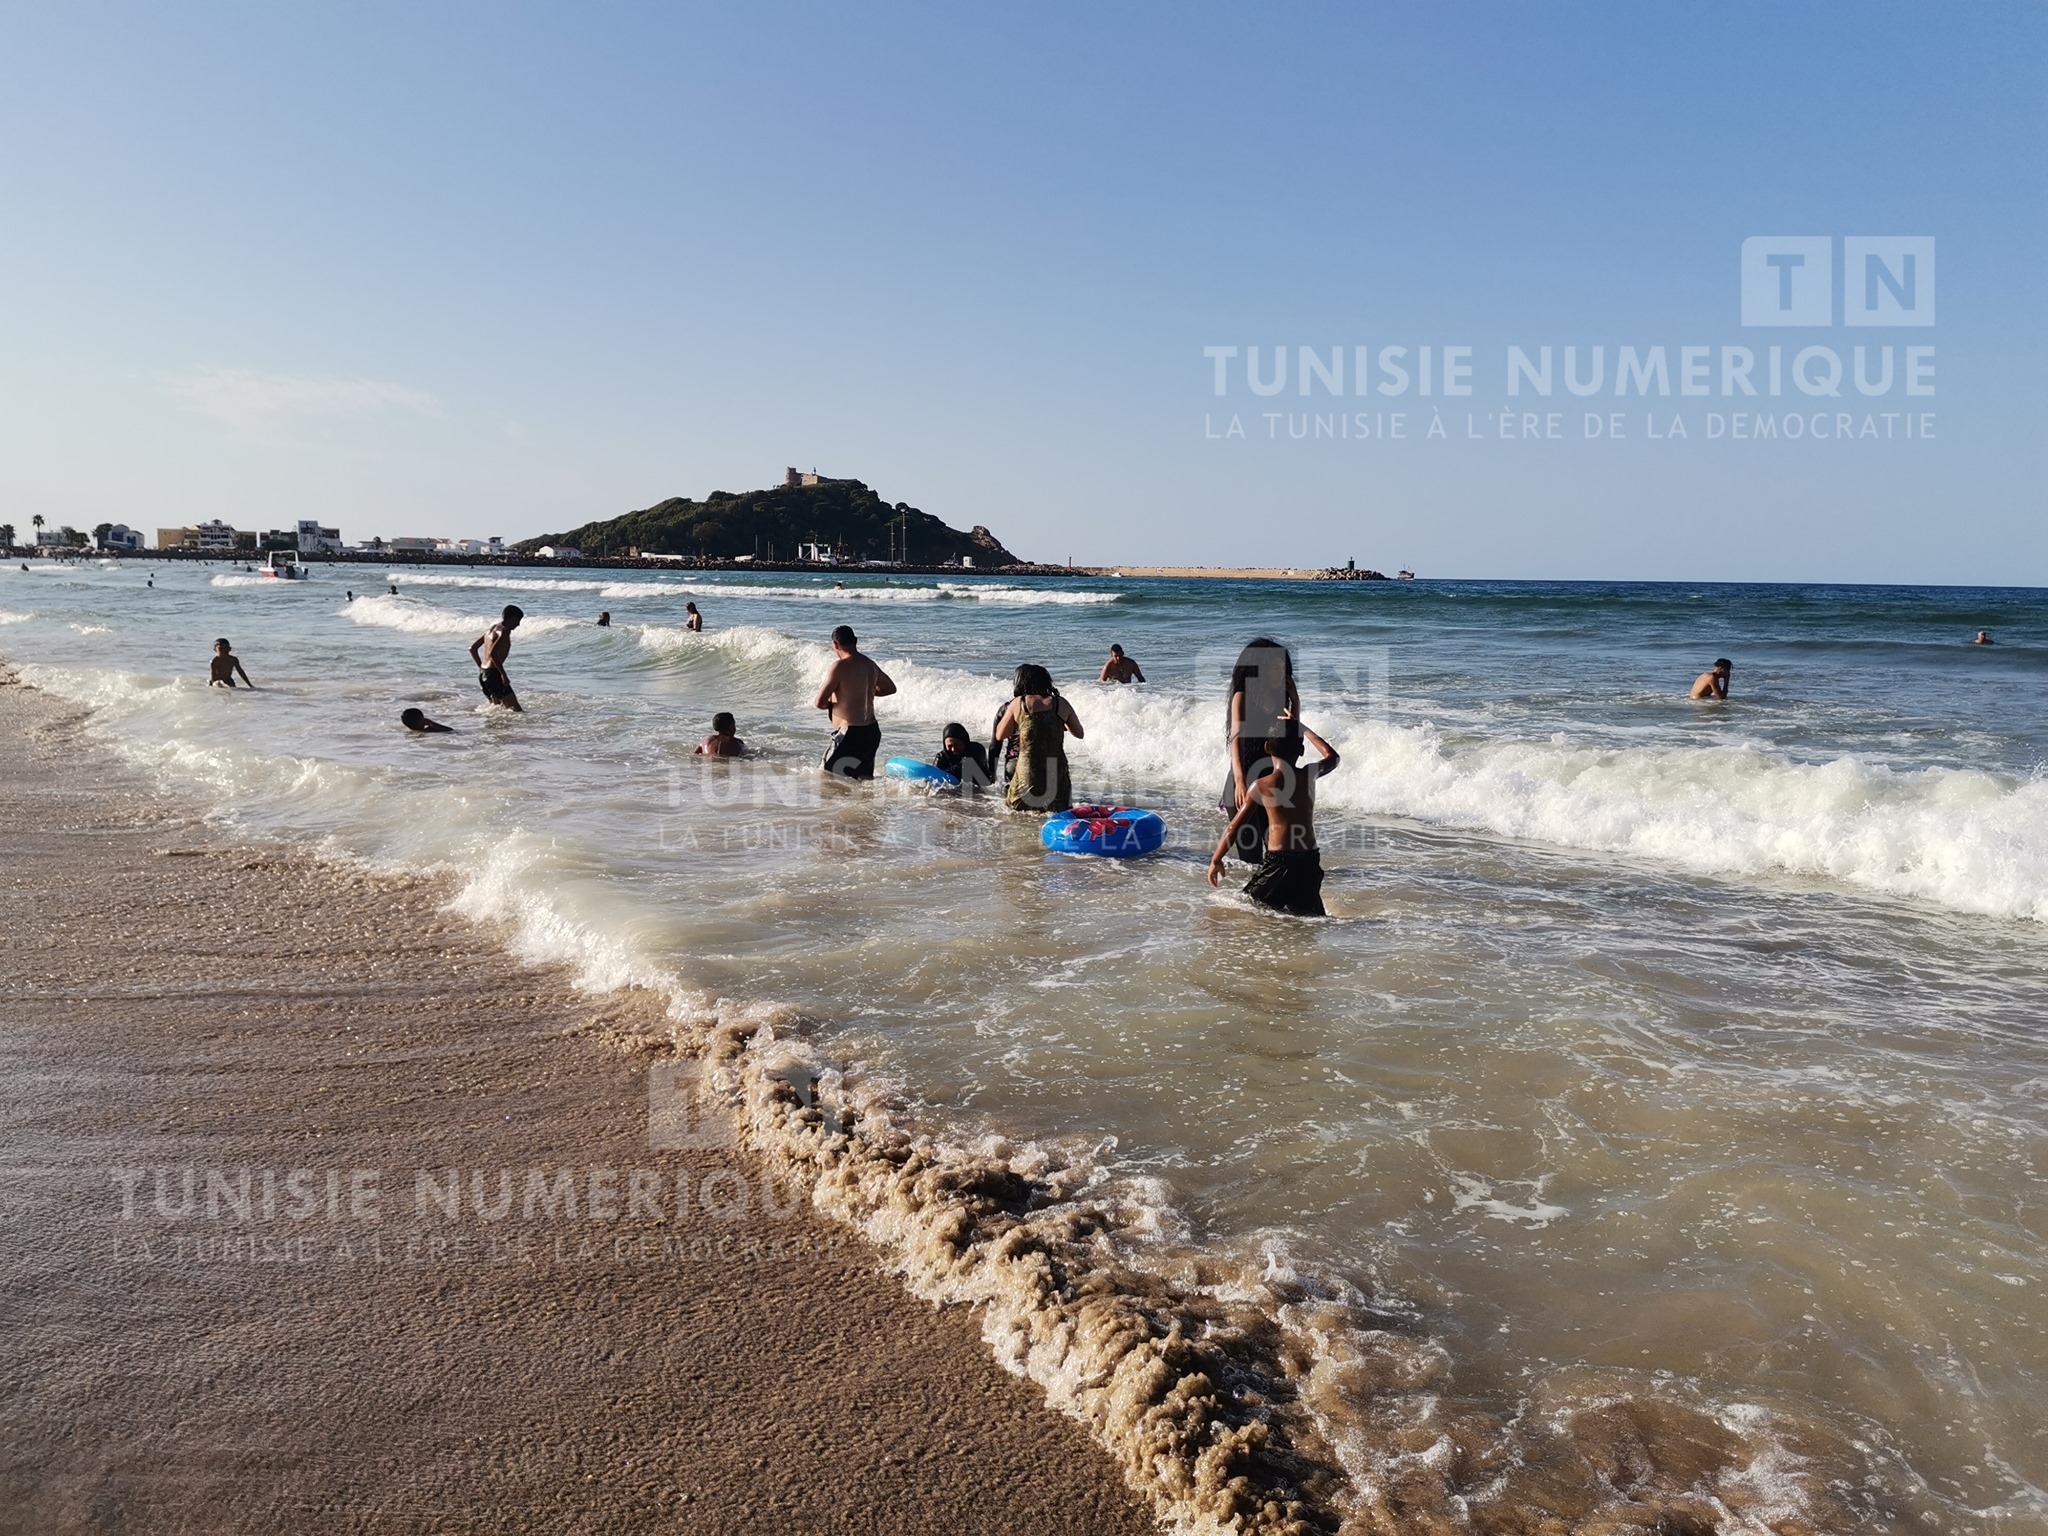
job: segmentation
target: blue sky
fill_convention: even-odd
[[[9,6],[0,21],[0,520],[165,525],[216,515],[247,528],[315,514],[346,534],[534,535],[681,495],[769,484],[787,463],[850,476],[1044,560],[1411,566],[1427,575],[2048,582],[2043,449],[2048,16],[2040,6],[1358,6],[1081,8]],[[1901,375],[1884,399],[1574,399],[1557,390],[1555,439],[1499,441],[1508,345],[1617,348],[1765,346],[1894,347]],[[1918,328],[1744,329],[1737,253],[1754,234],[1934,236],[1940,323]],[[1334,348],[1471,346],[1473,395],[1358,399],[1215,397],[1205,346]],[[1893,439],[1733,441],[1729,415],[1891,411]],[[1312,417],[1400,409],[1409,437],[1316,440]],[[1905,346],[1935,346],[1933,396],[1902,398]],[[1624,413],[1624,440],[1584,438],[1593,405]],[[1933,440],[1895,435],[1928,411]]]

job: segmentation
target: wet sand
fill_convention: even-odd
[[[660,1002],[644,994],[578,995],[563,973],[511,963],[427,881],[374,877],[273,848],[236,844],[150,791],[82,735],[78,711],[13,685],[0,686],[0,924],[0,1529],[264,1531],[1149,1532],[1154,1524],[1089,1435],[991,1362],[970,1308],[936,1310],[908,1297],[846,1228],[822,1222],[739,1148],[660,1152],[649,1147],[647,1061],[605,1042],[659,1032]],[[450,1170],[466,1171],[456,1215],[438,1203]]]

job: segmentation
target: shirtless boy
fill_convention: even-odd
[[[518,712],[523,710],[505,672],[504,664],[511,648],[512,634],[523,620],[523,610],[514,604],[504,608],[500,621],[472,643],[468,650],[472,660],[479,668],[479,683],[486,700]]]
[[[1317,780],[1338,768],[1339,755],[1328,743],[1304,725],[1297,732],[1265,739],[1270,768],[1248,786],[1247,795],[1225,830],[1209,861],[1208,879],[1211,886],[1219,886],[1225,857],[1235,843],[1239,827],[1258,806],[1268,820],[1265,856],[1244,889],[1246,895],[1268,907],[1299,916],[1326,916],[1320,893],[1323,876],[1313,822]],[[1304,739],[1319,752],[1319,761],[1304,768],[1300,762]]]
[[[835,732],[823,762],[826,771],[845,778],[873,779],[881,734],[874,713],[874,699],[896,694],[896,685],[876,663],[859,652],[857,638],[851,627],[842,625],[832,631],[831,639],[836,659],[820,686],[814,707],[827,711]]]
[[[744,741],[736,736],[736,719],[730,712],[717,712],[712,719],[712,734],[694,749],[694,754],[718,758],[732,758],[744,755],[746,748]]]
[[[1146,681],[1141,669],[1135,661],[1126,656],[1120,644],[1112,644],[1109,658],[1103,667],[1099,676],[1101,682],[1122,684]]]
[[[1715,661],[1712,669],[1699,675],[1691,689],[1690,698],[1694,700],[1713,699],[1723,699],[1727,697],[1730,677],[1732,673],[1732,662],[1725,657]]]
[[[253,690],[254,685],[242,665],[240,659],[232,654],[230,640],[221,637],[214,644],[214,653],[210,663],[209,686],[224,686],[232,689],[236,686],[235,677],[239,672],[242,683]]]

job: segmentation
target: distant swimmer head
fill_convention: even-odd
[[[516,628],[523,619],[523,611],[518,605],[508,605],[502,610],[501,621],[506,628]]]
[[[1717,658],[1713,665],[1713,671],[1725,675],[1732,674],[1732,661],[1727,658]]]
[[[1026,663],[1016,667],[1012,697],[1049,696],[1055,693],[1056,689],[1048,670],[1041,665]]]
[[[408,729],[416,731],[422,731],[426,729],[426,718],[421,710],[416,707],[410,707],[402,711],[400,718],[403,725]]]
[[[831,634],[831,643],[839,650],[848,654],[855,653],[859,647],[855,631],[849,626],[843,624],[834,628]]]
[[[711,723],[714,734],[729,735],[736,732],[736,720],[734,715],[730,712],[721,711],[713,715]]]
[[[1986,646],[1995,644],[1988,630],[1980,630],[1976,633],[1973,644]]]
[[[611,616],[609,611],[601,611],[596,620],[598,627],[610,627],[611,623]]]

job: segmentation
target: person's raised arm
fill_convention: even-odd
[[[879,665],[873,665],[874,695],[879,697],[897,694],[897,685]]]
[[[1108,683],[1113,681],[1112,675],[1113,661],[1105,661],[1098,678],[1098,682]]]
[[[826,675],[821,685],[814,702],[814,707],[821,710],[830,710],[836,701],[837,695],[840,663],[835,662]]]
[[[1304,739],[1317,750],[1320,756],[1317,771],[1319,777],[1333,772],[1340,765],[1340,757],[1337,751],[1312,730],[1303,723],[1300,727]]]
[[[1060,714],[1068,732],[1077,739],[1084,739],[1085,732],[1070,702],[1061,696],[1058,701]]]
[[[487,632],[473,641],[468,651],[473,663],[481,669],[484,665],[481,658],[480,652],[489,636]]]
[[[1147,681],[1139,665],[1131,661],[1132,682],[1143,683]]]
[[[240,675],[245,686],[254,691],[254,685],[242,664],[238,656],[235,660],[235,669]]]

